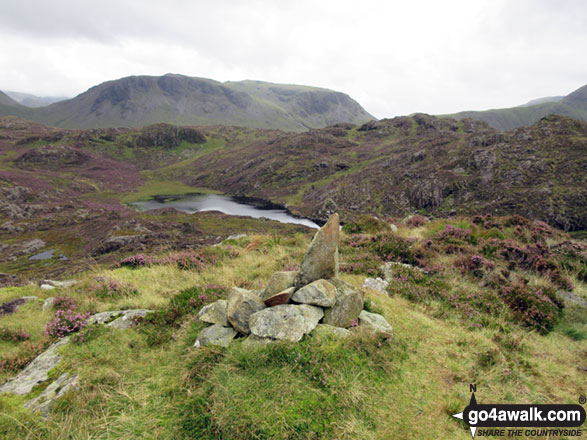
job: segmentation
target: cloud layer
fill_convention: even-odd
[[[20,0],[0,3],[0,88],[44,95],[75,95],[103,81],[138,74],[160,75],[168,72],[226,80],[256,79],[284,83],[306,84],[330,88],[348,93],[377,117],[388,117],[420,111],[435,114],[464,110],[513,106],[544,95],[566,94],[587,83],[587,58],[583,56],[587,41],[587,3],[581,0],[518,0],[514,2],[503,0],[391,1],[251,0],[151,1]]]

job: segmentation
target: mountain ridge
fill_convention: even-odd
[[[64,128],[103,128],[127,126],[132,127],[144,126],[162,122],[180,125],[210,125],[219,124],[243,126],[251,128],[276,128],[288,131],[302,131],[312,128],[319,128],[339,122],[362,123],[375,118],[345,93],[315,87],[269,83],[251,80],[222,83],[211,79],[185,76],[177,74],[167,74],[162,76],[132,76],[105,82],[95,86],[71,99],[40,108],[19,107],[17,112],[12,106],[0,106],[0,115],[15,115],[48,125]]]
[[[583,121],[587,121],[587,84],[563,97],[558,97],[538,98],[520,106],[508,108],[497,109],[493,109],[482,111],[463,111],[453,114],[439,115],[443,117],[451,117],[457,119],[469,118],[486,122],[492,127],[502,131],[515,129],[521,127],[531,125],[542,118],[552,114],[569,117]]]

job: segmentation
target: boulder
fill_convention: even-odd
[[[364,309],[359,315],[359,325],[365,328],[374,333],[378,334],[382,334],[393,338],[393,330],[391,326],[382,315],[365,311]]]
[[[321,279],[313,282],[301,288],[294,293],[292,297],[292,301],[299,303],[319,306],[324,307],[331,307],[335,304],[337,292],[336,287],[331,283],[325,280]]]
[[[267,337],[280,340],[298,341],[302,338],[304,334],[310,333],[316,326],[325,313],[321,308],[305,304],[299,305],[293,305],[290,304],[271,307],[255,313],[250,316],[250,330],[252,334],[261,337]]]
[[[339,267],[338,256],[339,224],[339,218],[338,214],[333,214],[328,221],[315,235],[303,259],[297,278],[297,286],[301,287],[319,279],[329,279],[337,276]]]
[[[78,375],[71,376],[69,373],[63,373],[60,377],[53,382],[37,397],[24,403],[24,407],[30,408],[33,412],[40,412],[43,418],[48,417],[50,409],[54,406],[57,400],[70,390],[75,390],[79,384]]]
[[[288,304],[295,290],[295,287],[290,287],[272,296],[265,299],[264,304],[269,307],[272,307],[277,305]]]
[[[275,272],[270,278],[261,296],[263,300],[265,300],[275,295],[284,291],[289,288],[294,286],[295,284],[297,272],[289,271],[281,271],[279,272]]]
[[[215,302],[210,304],[203,307],[198,314],[198,317],[201,321],[212,324],[217,324],[225,327],[229,326],[227,318],[227,300],[219,300]]]
[[[250,334],[249,321],[250,316],[254,313],[264,309],[265,305],[261,299],[256,295],[254,293],[244,289],[234,287],[229,291],[227,303],[227,318],[230,324],[239,332],[246,335]]]
[[[347,283],[337,278],[329,280],[336,288],[336,302],[333,307],[324,310],[324,323],[339,327],[348,328],[355,319],[356,321],[363,308],[363,297],[359,291]]]
[[[194,347],[201,347],[211,345],[216,345],[226,347],[228,346],[237,333],[233,328],[223,326],[215,323],[214,325],[204,328],[200,333],[194,344]]]
[[[389,287],[389,282],[382,279],[383,278],[376,277],[378,278],[366,278],[363,284],[363,288],[375,290],[387,295],[388,294],[387,289],[388,285]]]
[[[59,363],[61,356],[58,352],[60,348],[69,343],[69,337],[65,337],[54,343],[44,352],[38,356],[23,370],[12,379],[0,386],[0,393],[4,393],[9,392],[22,395],[30,393],[34,386],[48,380],[48,372]]]
[[[407,269],[417,271],[424,271],[421,268],[407,264],[398,262],[387,262],[382,265],[379,268],[383,274],[386,281],[391,282],[395,281],[396,275],[402,269]]]

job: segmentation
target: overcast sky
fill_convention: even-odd
[[[140,0],[3,0],[0,5],[0,90],[22,91],[43,96],[59,95],[74,96],[99,83],[131,75],[177,73],[223,81],[249,79],[319,86],[345,92],[378,118],[421,112],[437,114],[469,109],[509,107],[543,96],[564,95],[587,83],[587,0],[422,0],[382,1],[268,0]]]

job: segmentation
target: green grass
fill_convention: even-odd
[[[121,200],[124,203],[131,203],[139,201],[147,200],[156,195],[177,195],[194,193],[218,194],[221,192],[199,187],[193,187],[176,180],[149,180],[134,191],[126,194]]]
[[[26,398],[0,394],[0,437],[10,439],[136,439],[368,439],[471,439],[465,425],[449,416],[464,409],[470,399],[469,383],[476,383],[478,401],[500,403],[573,403],[587,388],[583,367],[585,351],[584,310],[567,308],[560,324],[546,336],[496,316],[487,316],[487,325],[472,328],[456,314],[445,314],[442,301],[414,302],[400,294],[389,296],[368,289],[366,307],[385,316],[394,329],[395,337],[389,341],[358,331],[346,340],[316,334],[307,336],[299,343],[282,342],[258,347],[247,346],[238,338],[227,348],[210,347],[195,349],[191,347],[203,325],[193,319],[195,311],[181,316],[165,329],[170,336],[153,344],[152,334],[140,328],[127,330],[103,329],[82,344],[72,344],[63,349],[63,360],[51,375],[66,371],[80,375],[80,389],[60,400],[47,421],[21,407]],[[47,292],[33,286],[0,289],[0,303],[25,295],[49,296],[66,295],[76,299],[80,311],[98,311],[143,307],[169,311],[186,289],[209,284],[260,289],[273,272],[300,262],[310,240],[307,235],[250,235],[213,249],[223,258],[200,271],[182,270],[173,264],[138,268],[94,269],[80,275],[81,285]],[[0,317],[0,326],[11,328],[24,327],[31,333],[31,342],[43,341],[42,330],[53,312],[41,312],[41,301],[24,306],[15,315]],[[95,276],[112,278],[136,289],[138,294],[110,298],[96,295],[91,286]],[[479,279],[449,269],[443,276],[449,290],[478,288]],[[445,228],[445,221],[435,221],[415,229],[401,225],[398,234],[425,240]],[[23,343],[2,342],[0,352],[3,358],[18,355]],[[359,273],[343,273],[340,278],[360,288],[366,275]],[[436,253],[433,260],[450,268],[458,256]],[[342,245],[342,262],[360,250]],[[582,297],[587,286],[576,279],[575,293]],[[455,219],[454,225],[476,229],[467,219]],[[535,276],[528,283],[548,282],[548,278]],[[0,379],[5,379],[15,372],[1,371]],[[509,238],[514,233],[506,228],[499,231]],[[423,281],[441,279],[430,273]],[[417,289],[423,286],[420,279],[413,279]]]

